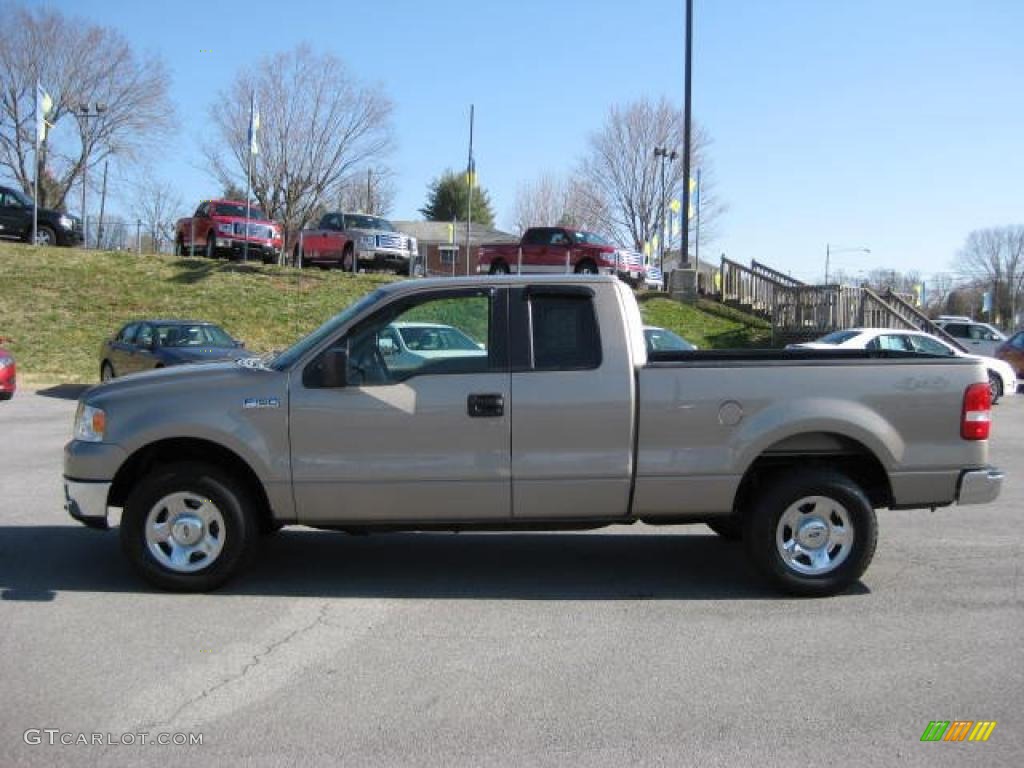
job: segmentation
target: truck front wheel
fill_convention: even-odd
[[[860,578],[872,560],[877,543],[877,522],[874,510],[861,488],[844,474],[824,469],[809,469],[782,475],[759,496],[746,516],[743,537],[749,556],[757,567],[774,585],[791,594],[805,596],[829,596],[843,591]]]
[[[126,501],[120,526],[122,548],[138,572],[149,582],[161,588],[174,591],[198,592],[215,589],[236,573],[251,555],[259,533],[259,527],[252,512],[251,502],[243,486],[212,465],[184,462],[158,467],[144,477]]]
[[[217,255],[215,238],[213,234],[210,234],[207,239],[206,248],[206,257],[209,259],[215,259]]]
[[[579,263],[574,270],[578,274],[583,274],[594,275],[598,274],[598,270],[596,264],[590,260]]]
[[[497,261],[492,263],[490,268],[489,273],[493,275],[505,275],[510,274],[510,268],[504,261]]]

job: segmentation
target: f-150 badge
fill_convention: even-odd
[[[280,408],[280,399],[275,397],[271,398],[246,398],[243,402],[243,409]]]

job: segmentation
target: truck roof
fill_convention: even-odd
[[[435,288],[498,286],[550,285],[615,284],[619,282],[617,277],[608,275],[546,274],[530,274],[526,275],[491,275],[427,278],[396,281],[383,286],[379,289],[388,293],[394,293]]]

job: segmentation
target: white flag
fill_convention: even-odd
[[[260,125],[260,117],[258,108],[255,101],[255,97],[253,93],[250,108],[250,117],[248,134],[248,138],[251,154],[256,155],[259,151],[257,136]]]
[[[37,145],[45,141],[48,127],[53,127],[46,121],[51,115],[53,108],[53,99],[42,87],[37,81],[36,105],[37,131]]]

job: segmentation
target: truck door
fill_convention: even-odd
[[[293,488],[300,523],[456,522],[468,519],[506,520],[511,516],[509,375],[507,345],[507,294],[502,289],[434,289],[391,302],[332,341],[290,378],[290,429]],[[395,329],[427,329],[404,349],[395,344]],[[339,354],[347,361],[343,382],[331,374]]]
[[[595,302],[595,290],[589,286],[538,285],[512,291],[509,300],[512,365],[512,446],[513,518],[561,519],[565,518],[604,519],[626,515],[632,470],[635,383],[625,331],[616,301],[609,290],[607,303]]]

